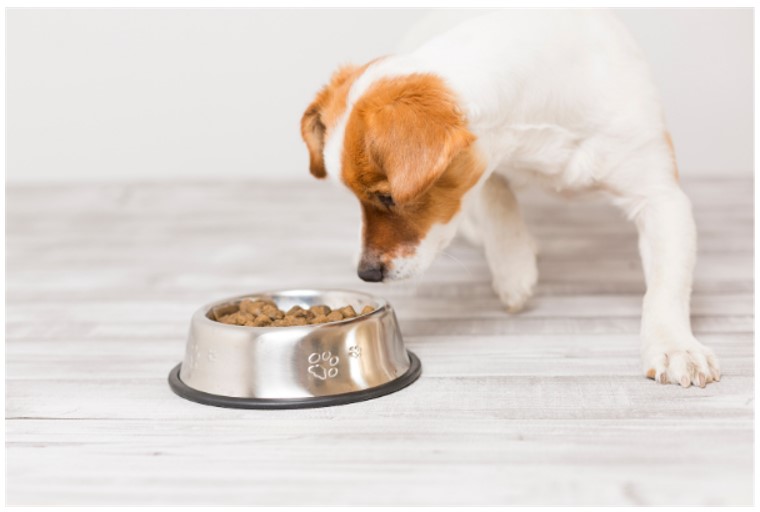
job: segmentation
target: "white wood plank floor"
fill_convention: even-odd
[[[721,383],[702,389],[658,385],[640,376],[637,335],[643,285],[634,229],[615,210],[598,201],[569,202],[533,192],[524,201],[527,219],[542,247],[540,284],[530,310],[516,317],[505,314],[491,291],[485,260],[477,250],[457,241],[418,282],[383,287],[359,282],[350,263],[357,246],[359,214],[354,199],[331,184],[315,182],[289,184],[223,183],[160,185],[11,186],[7,187],[6,382],[7,503],[11,505],[551,505],[692,505],[751,505],[753,474],[753,181],[700,179],[684,183],[694,203],[700,235],[700,252],[693,297],[693,321],[697,335],[717,352],[725,374]],[[306,286],[365,289],[386,296],[395,306],[408,347],[422,357],[423,375],[417,383],[396,394],[367,402],[325,409],[288,411],[227,410],[199,405],[174,396],[166,383],[167,373],[182,357],[189,317],[198,306],[219,298],[266,289]]]

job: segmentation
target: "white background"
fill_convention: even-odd
[[[417,10],[51,10],[7,10],[7,180],[11,182],[248,179],[308,179],[306,151],[300,139],[299,123],[302,112],[337,64],[363,62],[394,51],[401,37],[427,12]],[[682,174],[740,175],[753,173],[753,25],[751,9],[617,10],[647,54],[661,91]]]

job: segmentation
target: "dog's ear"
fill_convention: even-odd
[[[318,178],[324,178],[326,174],[323,155],[325,127],[321,119],[319,98],[320,94],[315,101],[308,107],[303,115],[301,122],[301,134],[309,152],[310,166],[310,170],[311,174]]]
[[[319,91],[314,100],[305,111],[301,120],[301,133],[309,151],[310,163],[310,171],[316,178],[325,178],[326,172],[323,155],[325,134],[329,126],[337,120],[337,114],[341,113],[345,107],[346,96],[350,85],[360,69],[356,66],[347,65],[338,69],[332,76],[329,83]]]
[[[468,130],[454,98],[439,78],[429,75],[412,75],[378,84],[375,94],[367,95],[369,99],[364,111],[366,151],[371,160],[386,175],[394,202],[401,204],[422,194],[438,180],[458,154],[469,146],[476,139]]]

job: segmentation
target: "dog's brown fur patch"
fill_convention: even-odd
[[[342,180],[360,200],[363,216],[363,234],[364,252],[382,260],[388,265],[394,257],[414,254],[416,247],[434,223],[446,223],[460,210],[462,197],[479,179],[485,167],[472,146],[475,137],[469,132],[453,94],[439,77],[429,74],[414,74],[406,76],[380,79],[367,90],[354,106],[347,121],[342,158]],[[351,86],[373,61],[363,66],[347,66],[338,70],[304,113],[301,123],[301,133],[309,151],[311,173],[320,179],[326,176],[323,154],[325,140],[346,110],[347,99]],[[391,196],[394,204],[389,206],[380,202],[379,195]]]
[[[329,83],[318,92],[314,100],[304,112],[301,122],[301,133],[309,151],[310,163],[310,171],[316,178],[324,178],[326,174],[323,156],[324,142],[340,117],[345,112],[348,93],[351,87],[356,80],[373,61],[361,66],[348,65],[340,68],[332,75]]]
[[[462,197],[478,180],[484,168],[471,145],[475,138],[467,129],[465,120],[459,111],[454,97],[440,78],[425,73],[379,80],[357,102],[347,122],[342,159],[342,179],[360,200],[364,219],[363,233],[364,251],[376,254],[387,264],[396,256],[413,254],[416,246],[433,224],[448,222],[459,210]],[[391,196],[394,203],[390,208],[379,200],[382,195]]]

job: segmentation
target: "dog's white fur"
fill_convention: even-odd
[[[379,78],[428,72],[443,78],[456,94],[486,168],[480,182],[463,198],[467,212],[431,230],[411,257],[394,260],[388,280],[408,277],[424,270],[454,235],[457,226],[470,239],[483,244],[497,293],[509,310],[519,310],[531,295],[538,276],[534,243],[521,218],[512,185],[535,182],[559,191],[601,190],[635,222],[640,235],[640,250],[647,284],[641,330],[643,370],[658,381],[701,386],[720,377],[716,356],[692,336],[689,313],[692,276],[696,255],[696,233],[689,201],[678,185],[673,157],[665,137],[666,131],[661,104],[645,59],[623,25],[612,14],[601,11],[568,11],[504,11],[467,20],[409,53],[378,59],[356,80],[349,93],[346,111],[325,145],[324,156],[328,175],[340,177],[344,125],[356,100]]]

